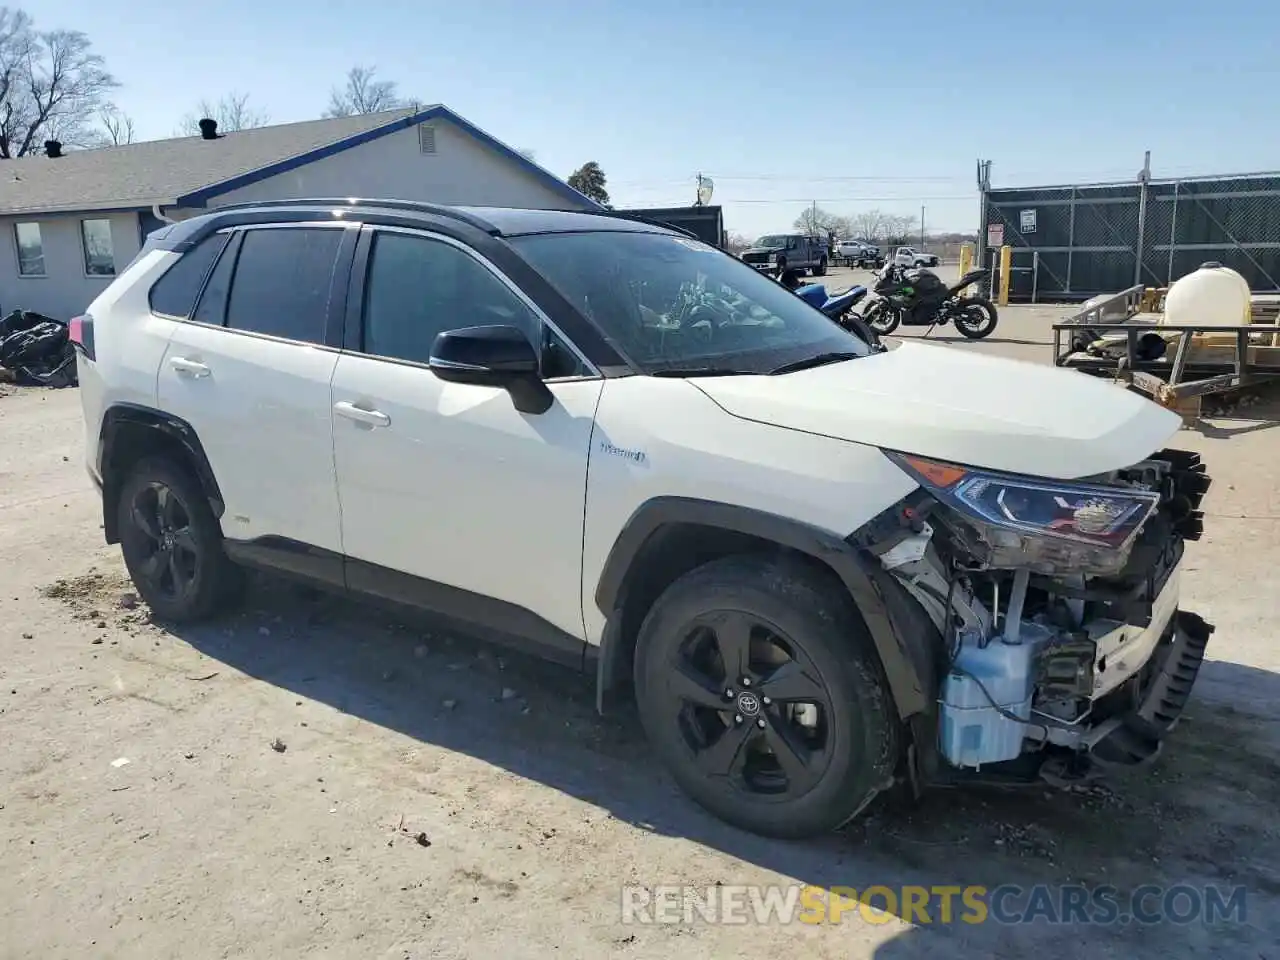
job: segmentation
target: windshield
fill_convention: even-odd
[[[846,353],[861,357],[871,353],[868,345],[776,282],[717,249],[697,241],[663,234],[612,231],[531,235],[512,238],[510,242],[553,286],[596,325],[636,367],[646,374],[765,373],[822,355]]]
[[[756,241],[755,246],[765,248],[784,248],[789,238],[784,235],[769,235],[761,237]]]

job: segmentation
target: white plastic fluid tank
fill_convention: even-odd
[[[1169,325],[1222,326],[1239,326],[1251,323],[1251,292],[1247,281],[1239,273],[1216,262],[1208,262],[1174,282],[1166,294],[1164,314],[1159,323]]]
[[[940,733],[940,746],[943,756],[956,767],[979,768],[983,765],[1015,759],[1021,752],[1034,694],[1034,663],[1037,652],[1052,636],[1052,631],[1038,624],[1024,621],[1021,626],[1021,641],[1010,645],[998,637],[983,645],[967,638],[955,657],[953,668],[943,682]]]

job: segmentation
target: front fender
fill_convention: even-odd
[[[749,508],[682,497],[659,497],[646,502],[635,512],[618,537],[606,561],[595,594],[596,605],[609,616],[598,661],[601,703],[604,691],[626,659],[626,638],[620,622],[628,591],[643,565],[646,548],[665,530],[685,526],[721,531],[797,551],[828,567],[839,578],[864,621],[876,649],[899,716],[904,719],[928,710],[936,684],[931,667],[937,632],[914,603],[858,546],[812,525]]]

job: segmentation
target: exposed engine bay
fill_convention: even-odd
[[[1041,761],[1053,756],[1067,766],[1084,757],[1103,763],[1134,764],[1152,758],[1186,702],[1212,628],[1197,616],[1178,610],[1179,574],[1185,541],[1198,539],[1203,531],[1200,504],[1211,483],[1197,454],[1165,449],[1134,465],[1099,477],[1062,481],[1016,476],[896,454],[890,456],[922,485],[869,530],[863,544],[930,616],[947,646],[940,652],[937,753],[952,767],[972,771],[1039,753]]]

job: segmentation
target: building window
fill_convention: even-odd
[[[81,221],[86,276],[114,276],[116,272],[110,219],[87,219]]]
[[[35,277],[45,277],[46,272],[40,228],[38,222],[15,223],[15,234],[18,257],[18,270],[20,276]]]

